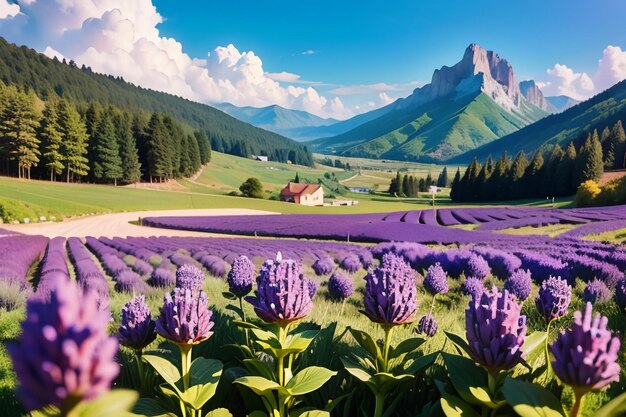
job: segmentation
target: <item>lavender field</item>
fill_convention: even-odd
[[[212,237],[46,238],[5,232],[0,238],[0,333],[3,340],[0,365],[0,408],[10,417],[46,408],[45,415],[247,416],[515,416],[623,416],[626,356],[622,343],[626,332],[626,247],[583,238],[624,227],[625,206],[598,209],[566,210],[520,208],[450,209],[383,214],[334,216],[288,215],[279,216],[144,218],[143,225],[249,236]],[[573,226],[556,237],[502,233],[508,229],[564,224]]]

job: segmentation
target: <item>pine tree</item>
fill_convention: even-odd
[[[190,176],[196,173],[200,170],[201,164],[201,157],[198,143],[193,135],[187,135],[187,145],[188,143],[187,150],[191,164],[191,171],[189,174]]]
[[[459,193],[460,193],[460,188],[459,190],[461,179],[460,168],[457,168],[457,170],[454,177],[452,182],[451,185],[450,197],[453,202],[456,202],[461,201]]]
[[[465,197],[465,201],[479,201],[479,190],[478,177],[482,168],[481,165],[475,157],[472,162],[469,166],[467,172],[468,172],[468,176],[464,191]]]
[[[146,157],[147,163],[147,173],[151,183],[154,178],[160,180],[168,177],[171,171],[171,161],[168,152],[168,131],[163,122],[162,118],[158,113],[154,113],[149,122],[146,133],[146,149],[147,153]]]
[[[408,175],[405,175],[402,182],[402,192],[403,196],[409,196],[410,191],[409,188],[409,184]]]
[[[491,194],[489,201],[501,200],[508,200],[510,193],[510,171],[512,163],[507,153],[503,152],[495,167],[489,187]]]
[[[211,158],[211,144],[205,132],[200,130],[194,132],[194,136],[198,144],[199,152],[200,150],[200,156],[201,164],[205,165],[210,162]]]
[[[525,191],[524,187],[525,185],[523,180],[525,172],[529,164],[526,156],[524,151],[519,151],[511,166],[509,174],[510,190],[509,199],[517,199],[521,198],[525,195]]]
[[[125,184],[129,184],[139,182],[141,178],[141,169],[135,137],[133,135],[132,127],[130,119],[118,113],[114,119],[114,124],[116,128],[122,171],[122,175],[120,181]]]
[[[488,201],[490,197],[490,192],[488,188],[488,184],[495,168],[492,156],[490,154],[487,160],[481,169],[477,178],[476,185],[477,194],[480,201]]]
[[[561,160],[565,157],[565,153],[559,144],[554,146],[554,147],[544,166],[543,174],[540,183],[539,192],[541,196],[550,197],[557,195],[557,179],[558,171],[561,165]]]
[[[38,132],[38,136],[41,142],[41,148],[44,165],[50,173],[50,181],[55,181],[56,176],[62,174],[65,167],[63,163],[63,156],[61,153],[61,148],[63,140],[60,129],[57,112],[57,103],[49,100],[45,107]]]
[[[432,184],[433,186],[433,179],[431,173],[429,172],[425,180],[426,188],[427,190]]]
[[[115,130],[110,113],[103,114],[95,128],[93,135],[94,152],[95,156],[93,163],[93,176],[95,180],[102,182],[112,182],[117,186],[117,180],[122,177],[122,168],[119,148]]]
[[[3,143],[3,152],[7,153],[9,159],[17,163],[19,178],[27,177],[30,180],[30,171],[32,166],[37,166],[40,154],[39,147],[40,142],[36,135],[36,130],[38,126],[38,120],[35,111],[34,98],[32,94],[22,92],[14,88],[9,88],[7,92],[6,99],[0,115],[0,137]]]
[[[525,185],[525,197],[537,197],[540,195],[540,191],[541,181],[543,177],[544,160],[540,148],[535,154],[526,171],[524,175],[523,182]]]
[[[557,196],[568,196],[574,194],[577,186],[573,180],[577,156],[577,152],[574,144],[570,142],[558,167],[555,179],[555,183],[554,194]]]
[[[614,126],[611,131],[611,136],[613,144],[615,161],[614,168],[619,169],[626,168],[626,134],[623,127],[621,120],[618,120]]]
[[[441,188],[444,188],[448,186],[448,176],[447,167],[444,166],[444,167],[440,174],[439,175],[437,182],[437,186]]]
[[[64,100],[59,100],[57,111],[60,131],[63,139],[61,150],[66,167],[66,181],[69,182],[76,176],[84,176],[88,174],[89,168],[87,156],[88,137],[84,123],[75,109]]]
[[[576,164],[576,170],[575,177],[577,181],[576,187],[583,182],[589,180],[597,181],[602,176],[604,168],[602,157],[602,149],[597,130],[595,130],[590,134],[589,134],[579,152]]]
[[[296,171],[296,175],[293,182],[296,183],[300,183],[300,180],[299,175]]]

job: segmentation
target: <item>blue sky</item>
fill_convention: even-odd
[[[134,83],[207,103],[228,102],[259,107],[271,104],[308,111],[323,117],[345,118],[383,105],[396,98],[408,95],[416,86],[429,82],[434,69],[459,62],[465,48],[473,42],[498,53],[513,65],[518,79],[536,79],[546,95],[564,94],[580,99],[585,99],[626,77],[626,31],[623,20],[626,15],[626,1],[619,0],[441,1],[400,0],[392,1],[302,0],[240,1],[104,0],[38,0],[32,1],[0,0],[0,35],[15,43],[28,45],[48,55],[73,59],[100,72],[121,76]]]

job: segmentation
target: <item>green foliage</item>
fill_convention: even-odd
[[[115,130],[110,113],[103,114],[95,128],[92,143],[94,148],[93,153],[92,167],[91,171],[93,178],[97,181],[106,183],[115,182],[122,177],[123,173],[118,143]]]
[[[263,186],[258,178],[251,177],[246,180],[239,188],[240,191],[244,197],[253,198],[263,198]]]
[[[578,185],[586,181],[591,180],[595,181],[599,180],[603,173],[604,167],[602,151],[602,147],[599,139],[598,132],[595,130],[588,135],[578,154],[576,162],[576,181]]]

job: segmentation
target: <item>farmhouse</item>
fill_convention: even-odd
[[[269,160],[268,156],[256,155],[252,155],[252,159],[256,160],[257,161],[264,162],[268,162]]]
[[[324,197],[323,188],[318,184],[309,184],[289,182],[285,188],[281,191],[280,196],[281,201],[293,202],[293,203],[310,206],[320,206],[324,204]]]

